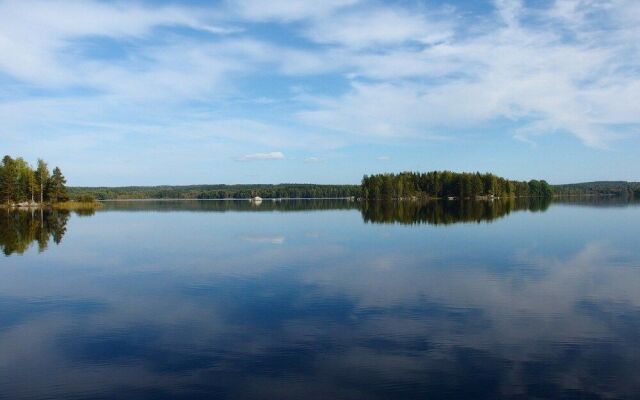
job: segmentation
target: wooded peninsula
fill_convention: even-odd
[[[65,178],[59,167],[55,167],[51,174],[46,162],[40,158],[37,162],[37,168],[33,168],[22,158],[13,158],[7,155],[2,160],[0,167],[0,206],[7,207],[36,207],[71,208],[94,207],[100,206],[90,198],[81,198],[74,202],[70,202]]]

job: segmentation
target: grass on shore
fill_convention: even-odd
[[[41,203],[32,203],[32,205],[27,207],[36,209],[45,208],[71,210],[94,210],[103,207],[102,203],[95,201],[91,202],[79,201],[67,201],[65,202],[39,204]],[[16,204],[0,203],[0,209],[9,209],[24,208]]]
[[[82,201],[68,201],[64,202],[55,203],[51,204],[51,208],[55,209],[74,210],[94,210],[103,207],[102,203],[95,201],[90,202]]]

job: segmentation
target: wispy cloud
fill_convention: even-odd
[[[391,157],[389,156],[378,156],[376,159],[380,161],[387,161],[391,160]]]
[[[304,162],[307,163],[318,163],[326,161],[326,159],[327,158],[311,156],[313,157],[308,157],[304,159]]]
[[[285,241],[285,237],[281,235],[243,235],[245,236],[240,236],[240,240],[248,242],[257,243],[265,243],[277,245],[282,245]]]
[[[250,20],[265,21],[283,21],[287,22],[320,17],[329,15],[338,10],[345,7],[356,4],[360,0],[326,0],[322,1],[310,0],[300,0],[296,1],[282,0],[272,0],[268,2],[260,0],[235,0],[227,2],[231,9],[236,11],[242,17]]]
[[[0,138],[4,138],[3,148],[22,149],[28,144],[86,135],[87,150],[103,156],[107,148],[129,148],[138,143],[153,143],[157,151],[169,152],[177,141],[186,148],[234,148],[232,154],[246,154],[257,148],[299,149],[331,148],[375,144],[424,143],[445,138],[458,138],[465,132],[506,141],[533,143],[548,137],[569,136],[594,149],[615,147],[618,140],[640,140],[640,3],[634,0],[591,1],[587,0],[553,1],[535,7],[518,0],[501,0],[488,4],[480,15],[465,9],[464,3],[424,6],[410,2],[376,2],[368,0],[277,1],[240,0],[193,7],[177,1],[121,2],[58,0],[0,0]],[[237,160],[283,159],[282,152],[249,154]],[[257,24],[271,33],[257,33]],[[311,156],[305,162],[320,162]]]
[[[523,126],[548,127],[535,133],[556,132],[571,133],[590,146],[600,146],[619,135],[615,128],[619,124],[640,125],[638,106],[628,102],[632,93],[640,93],[640,77],[629,69],[638,67],[637,44],[628,40],[629,34],[639,31],[618,13],[589,2],[578,2],[570,9],[529,10],[517,1],[497,2],[495,22],[486,23],[479,34],[442,38],[443,42],[421,48],[407,48],[368,54],[356,53],[351,61],[367,60],[357,67],[357,75],[368,80],[351,82],[351,90],[340,97],[319,99],[317,109],[299,113],[302,120],[347,132],[389,137],[416,136],[445,131],[457,126],[471,127],[498,119],[520,121]],[[596,10],[608,13],[612,25],[603,27],[593,20]],[[637,15],[638,6],[622,0],[618,5]],[[431,79],[432,83],[415,83],[416,76]],[[528,23],[524,21],[533,18],[550,22]],[[575,22],[568,27],[563,23],[567,18]],[[572,38],[564,40],[567,28]],[[518,134],[521,139],[525,129],[520,129]]]
[[[280,160],[285,158],[283,153],[278,151],[279,152],[259,153],[248,154],[237,158],[238,161],[248,161],[271,160]]]
[[[425,15],[406,10],[389,7],[380,7],[344,13],[324,19],[316,19],[305,32],[306,36],[319,43],[330,43],[358,49],[373,46],[384,46],[401,45],[407,43],[420,44],[424,45],[439,42],[448,38],[452,33],[448,28],[448,23],[428,20]]]

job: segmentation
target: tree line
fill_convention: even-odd
[[[550,197],[554,194],[552,187],[545,180],[517,181],[509,180],[490,173],[457,173],[449,171],[434,171],[426,173],[410,172],[402,172],[398,174],[389,173],[367,176],[363,177],[361,185],[362,197],[369,199],[388,199],[423,198],[446,198],[473,199],[495,197]]]
[[[66,180],[58,166],[54,168],[52,173],[50,173],[46,162],[40,159],[37,162],[37,167],[34,169],[21,157],[14,159],[7,155],[2,160],[0,167],[0,203],[4,204],[45,203],[54,203],[63,202],[68,200],[68,194],[66,184]]]
[[[176,186],[142,186],[120,187],[75,187],[69,188],[69,192],[73,197],[82,196],[92,196],[99,200],[124,199],[245,199],[257,196],[264,198],[337,198],[360,197],[360,187],[356,185],[327,185],[305,184],[239,184],[237,185],[198,185]]]
[[[559,196],[617,196],[640,199],[640,182],[614,181],[597,181],[595,182],[590,182],[570,184],[556,185],[554,187],[554,193]]]

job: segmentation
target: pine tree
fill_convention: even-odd
[[[68,197],[66,185],[66,180],[58,167],[55,167],[49,183],[49,192],[48,190],[49,199],[53,202],[60,202],[68,200]]]
[[[16,180],[17,174],[15,166],[15,161],[8,155],[3,158],[2,162],[2,166],[0,170],[0,200],[5,203],[13,202],[16,190]]]

